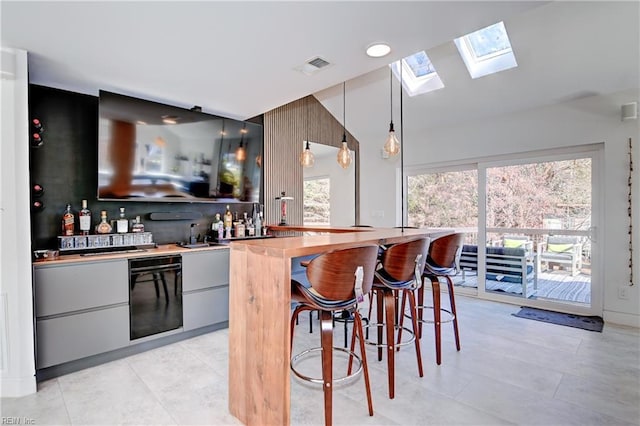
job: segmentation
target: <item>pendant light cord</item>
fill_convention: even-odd
[[[400,156],[401,178],[401,232],[404,233],[404,223],[405,203],[405,199],[404,166],[404,151],[403,136],[404,132],[403,117],[403,92],[402,88],[403,78],[402,67],[402,63],[400,63],[400,129]]]
[[[343,141],[346,141],[346,82],[347,81],[343,82]]]
[[[390,73],[390,80],[389,78],[390,84],[390,115],[391,119],[390,122],[393,123],[393,92],[392,88],[393,78],[393,73],[391,67],[389,71]]]

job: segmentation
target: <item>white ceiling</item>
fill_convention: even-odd
[[[413,99],[404,95],[404,119],[422,127],[454,125],[461,120],[472,120],[594,95],[604,95],[640,86],[639,2],[566,2],[486,1],[368,2],[357,1],[249,2],[148,2],[63,2],[1,1],[0,5],[2,46],[29,50],[30,79],[33,83],[96,95],[101,89],[185,107],[202,105],[203,111],[239,119],[249,118],[313,93],[342,123],[343,109],[342,82],[346,81],[346,127],[360,141],[383,139],[389,119],[389,63],[420,50],[426,50],[445,84],[445,88]],[[471,81],[452,39],[501,20],[506,24],[519,67]],[[294,69],[317,55],[332,64],[310,77]],[[364,50],[373,41],[387,41],[393,50],[386,58],[373,59],[366,56]],[[398,122],[398,85],[394,85],[394,119]]]

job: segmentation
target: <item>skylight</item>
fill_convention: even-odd
[[[506,29],[503,22],[499,22],[454,40],[459,52],[463,59],[472,78],[476,78],[491,74],[516,67],[517,65]]]
[[[411,96],[415,96],[445,87],[438,75],[433,65],[424,51],[421,51],[390,64],[396,78],[401,81],[404,89]]]

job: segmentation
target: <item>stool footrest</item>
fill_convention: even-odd
[[[409,334],[409,339],[395,344],[396,347],[400,347],[409,345],[414,343],[416,337],[414,332],[406,327],[402,327],[403,331]],[[387,345],[386,341],[380,343],[372,341],[369,339],[365,339],[365,343],[372,346],[385,348]],[[363,329],[367,329],[370,327],[384,327],[387,325],[383,323],[367,323],[369,324],[363,325]],[[397,323],[394,327],[395,331],[397,331],[401,328]]]
[[[446,323],[454,321],[455,315],[450,311],[446,309],[441,308],[439,312],[446,314],[446,317],[444,318],[441,317],[441,323]],[[416,306],[416,310],[434,310],[433,306],[420,305]],[[426,323],[430,323],[430,324],[434,323],[434,319],[427,319],[424,315],[422,320],[417,319],[418,322]],[[404,315],[406,318],[410,318],[410,314],[405,313]]]
[[[293,373],[302,380],[316,384],[323,385],[324,383],[323,378],[314,378],[301,373],[294,367],[306,357],[316,352],[321,352],[323,347],[312,347],[297,354],[291,358],[290,367]],[[332,351],[337,351],[345,353],[350,356],[353,356],[357,362],[357,368],[353,373],[337,378],[333,378],[333,382],[335,385],[356,377],[363,371],[363,365],[360,356],[348,349],[334,346]]]

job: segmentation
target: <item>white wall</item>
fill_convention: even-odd
[[[0,82],[0,92],[2,105],[0,118],[2,141],[0,145],[0,359],[1,397],[25,395],[36,391],[34,349],[33,310],[30,242],[29,155],[27,52],[6,48],[2,47],[2,78]]]
[[[621,121],[621,104],[640,100],[640,92],[637,88],[609,96],[592,96],[573,101],[479,121],[462,123],[454,127],[430,128],[428,134],[412,134],[411,121],[404,119],[405,149],[404,156],[405,166],[432,165],[471,159],[477,160],[493,156],[576,146],[604,142],[602,209],[604,228],[601,244],[604,267],[604,320],[612,322],[640,327],[640,218],[640,148],[640,128],[638,120]],[[395,207],[399,186],[396,177],[399,159],[383,160],[380,155],[381,141],[360,141],[362,160],[361,187],[361,214],[364,222],[377,226],[395,226],[399,221]],[[629,288],[629,300],[618,299],[618,287],[629,284],[628,218],[627,213],[628,181],[628,140],[631,136],[635,145],[634,198],[634,244],[635,250],[634,269],[635,285]]]

